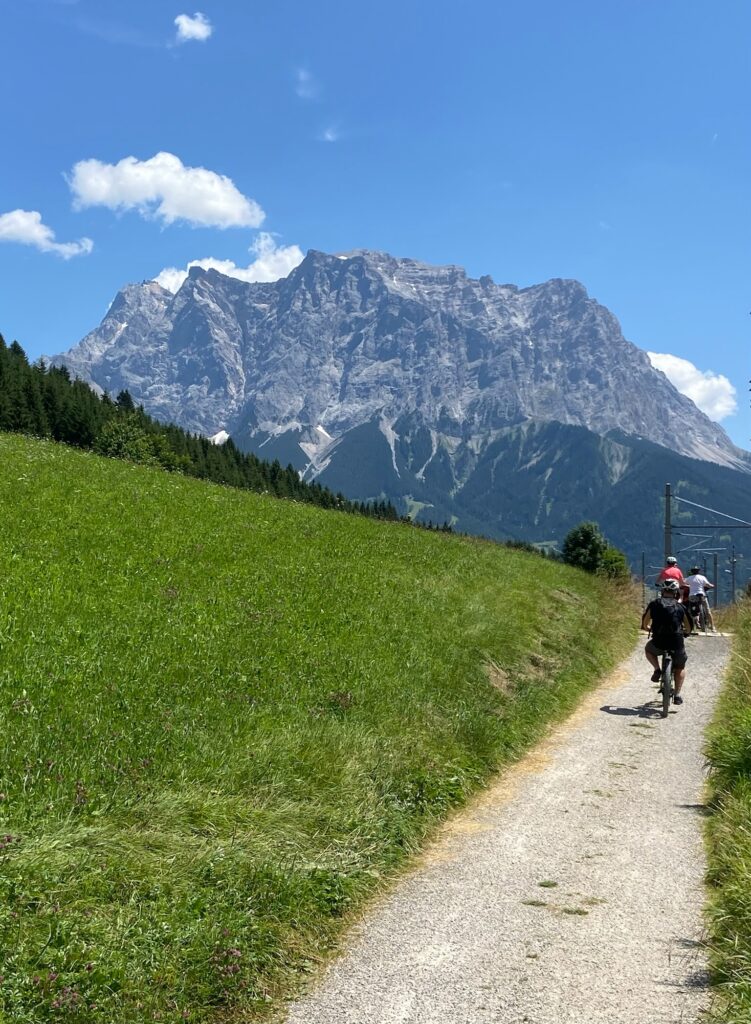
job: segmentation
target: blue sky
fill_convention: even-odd
[[[736,443],[751,447],[749,331],[749,169],[747,54],[751,9],[745,0],[712,5],[685,0],[528,0],[524,4],[502,0],[381,0],[374,4],[302,0],[193,0],[201,9],[163,0],[0,0],[4,82],[0,105],[4,144],[0,175],[0,332],[19,340],[32,356],[66,350],[99,322],[116,291],[125,283],[158,276],[175,287],[189,260],[212,258],[252,279],[282,273],[309,247],[334,252],[367,246],[431,262],[463,264],[471,274],[526,285],[553,277],[576,277],[620,319],[626,336],[643,348],[690,364],[661,363],[719,417],[728,412],[735,386],[738,411],[721,419]]]

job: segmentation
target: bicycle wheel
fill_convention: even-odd
[[[706,635],[707,629],[707,617],[706,608],[703,602],[700,606],[699,619],[699,627]]]
[[[662,686],[662,717],[667,719],[669,712],[673,689],[673,681],[672,658],[669,654],[664,654],[663,658],[661,682]]]

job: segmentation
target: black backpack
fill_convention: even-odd
[[[654,600],[650,605],[652,624],[652,632],[655,639],[661,638],[667,640],[672,640],[683,635],[685,607],[675,599],[666,599],[661,597]]]

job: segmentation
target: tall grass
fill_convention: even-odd
[[[107,1022],[251,1020],[264,1015],[326,956],[348,915],[397,867],[435,824],[504,763],[516,758],[632,645],[637,617],[602,581],[527,553],[252,495],[27,439],[0,435],[0,937],[0,1009],[13,1024],[47,1021]]]
[[[745,1024],[751,1020],[751,604],[745,601],[735,607],[733,624],[736,636],[727,680],[716,711],[708,742],[708,754],[711,770],[712,815],[708,825],[709,855],[709,879],[714,891],[710,909],[711,963],[717,995],[711,1016],[718,1024]]]
[[[739,621],[744,619],[748,611],[747,603],[744,598],[736,602],[719,606],[716,610],[713,610],[713,617],[717,629],[723,632],[735,633],[739,625]]]

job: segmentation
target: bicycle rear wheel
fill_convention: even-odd
[[[663,658],[661,682],[662,682],[662,717],[667,718],[669,713],[670,705],[673,692],[673,674],[672,657],[668,654],[664,654]]]
[[[706,635],[707,629],[707,617],[706,608],[703,602],[700,607],[699,618],[699,627]]]

